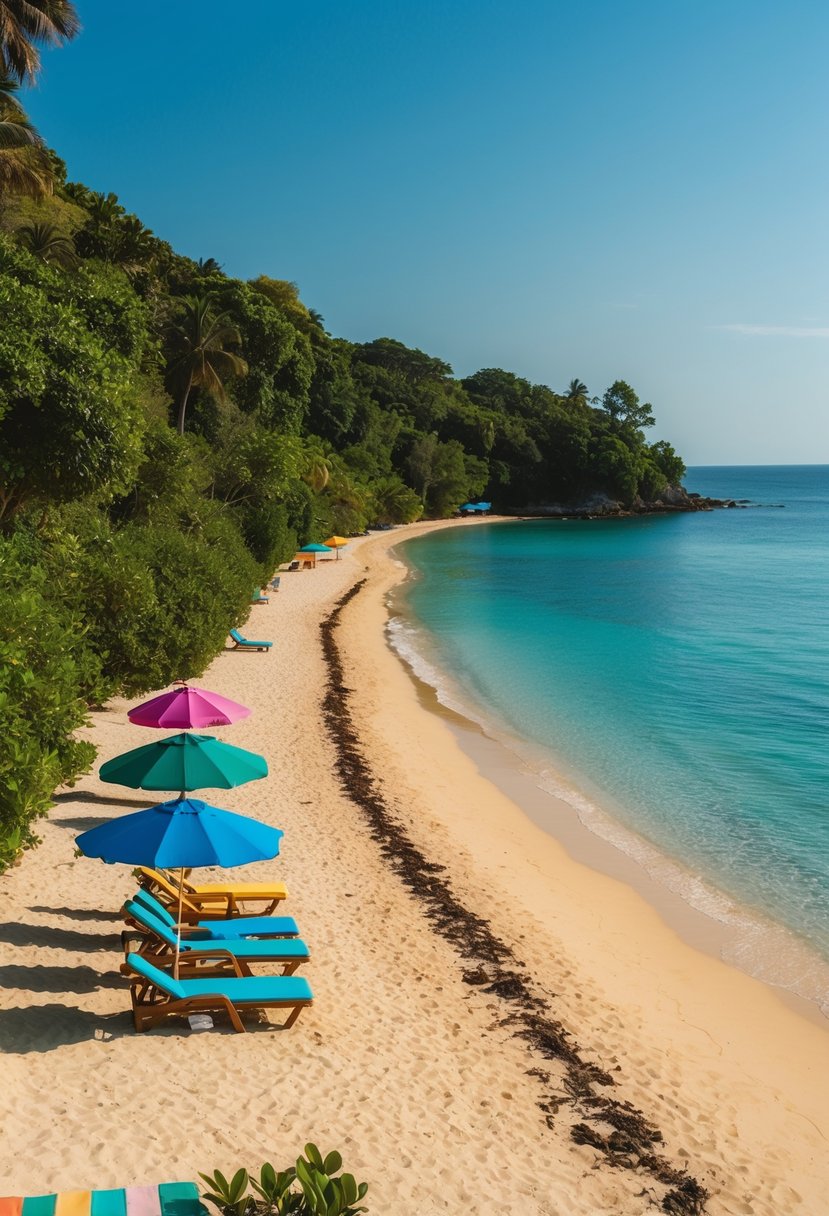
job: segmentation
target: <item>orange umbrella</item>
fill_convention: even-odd
[[[334,548],[337,552],[337,560],[339,560],[339,549],[347,545],[349,539],[334,535],[333,535],[323,543],[330,548]]]

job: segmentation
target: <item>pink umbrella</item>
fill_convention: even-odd
[[[150,700],[129,711],[128,716],[131,723],[146,727],[180,729],[201,728],[228,725],[251,714],[250,709],[218,694],[181,683],[177,687]]]

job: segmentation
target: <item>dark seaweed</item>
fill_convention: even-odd
[[[322,648],[328,673],[322,704],[324,721],[336,753],[336,769],[345,793],[362,811],[384,858],[419,902],[432,927],[453,945],[464,964],[463,981],[504,1003],[500,1024],[528,1043],[536,1055],[563,1065],[562,1090],[544,1094],[538,1103],[549,1127],[560,1109],[568,1104],[581,1119],[570,1129],[573,1141],[593,1147],[607,1165],[647,1174],[669,1188],[659,1206],[670,1216],[702,1216],[709,1193],[683,1169],[676,1169],[666,1157],[653,1153],[653,1146],[664,1142],[661,1132],[633,1105],[596,1092],[617,1085],[610,1072],[584,1059],[577,1041],[552,1014],[549,1000],[533,991],[524,965],[511,947],[497,938],[488,921],[465,907],[453,892],[443,866],[429,860],[412,841],[385,798],[361,746],[350,709],[351,689],[345,684],[343,664],[335,636],[341,612],[365,586],[365,578],[348,589],[320,625]],[[544,1070],[537,1067],[528,1070],[546,1089],[553,1078]]]

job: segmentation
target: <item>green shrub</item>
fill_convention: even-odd
[[[50,809],[54,788],[70,782],[89,769],[96,754],[93,744],[75,739],[73,732],[86,721],[87,711],[80,687],[92,677],[87,669],[95,663],[87,648],[82,622],[64,613],[37,584],[41,572],[35,569],[34,578],[26,585],[26,573],[14,568],[14,560],[4,545],[0,599],[0,730],[0,873],[26,848],[38,842],[33,823]]]
[[[301,1216],[354,1216],[369,1209],[358,1205],[368,1191],[368,1183],[357,1184],[352,1174],[340,1173],[343,1158],[335,1151],[323,1156],[314,1144],[305,1145],[305,1156],[300,1156],[294,1165],[277,1172],[270,1163],[262,1166],[258,1179],[250,1178],[247,1170],[240,1168],[229,1181],[220,1171],[199,1175],[208,1187],[202,1198],[219,1209],[223,1216],[280,1216],[291,1213]]]
[[[298,544],[296,531],[289,526],[286,506],[280,503],[271,502],[241,510],[242,530],[248,549],[267,574],[274,570],[281,562],[289,560],[296,551]]]
[[[249,610],[251,589],[262,581],[262,569],[247,550],[239,530],[230,519],[217,514],[197,531],[186,532],[171,524],[129,525],[113,536],[111,551],[97,554],[87,560],[83,583],[90,597],[89,610],[99,632],[105,672],[117,679],[127,696],[164,686],[175,679],[187,679],[200,674],[223,646],[230,626],[240,624]]]

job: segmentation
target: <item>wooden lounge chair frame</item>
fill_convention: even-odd
[[[249,966],[250,962],[271,963],[283,966],[281,976],[292,976],[306,959],[281,959],[268,952],[262,958],[240,959],[229,949],[218,943],[210,943],[210,950],[199,950],[197,954],[187,951],[179,955],[179,974],[181,978],[200,978],[211,975],[226,975],[230,972],[238,978],[252,977],[254,973]],[[128,930],[121,933],[122,944],[127,954],[135,948],[129,943],[139,943],[138,953],[155,966],[161,967],[172,962],[175,953],[169,945],[145,932]],[[283,939],[263,939],[262,946],[273,946]],[[295,938],[283,940],[295,942]]]
[[[236,888],[230,886],[203,891],[185,879],[183,887],[182,920],[217,918],[222,919],[245,914],[245,903],[265,904],[264,909],[257,909],[257,915],[271,915],[280,902],[289,896],[284,884],[274,883],[266,893],[257,894],[249,889],[246,894],[244,883]],[[171,910],[178,907],[178,888],[162,871],[144,867],[138,867],[139,883],[167,903]]]
[[[171,997],[148,978],[133,971],[128,962],[121,966],[122,972],[130,975],[130,988],[134,1026],[139,1033],[166,1020],[170,1015],[186,1016],[195,1012],[218,1012],[227,1014],[235,1031],[242,1033],[246,1031],[239,1008],[224,994],[207,994],[183,998]],[[245,1009],[291,1009],[282,1029],[293,1026],[303,1009],[313,1004],[313,998],[298,1000],[293,998],[285,1000],[276,999],[246,1004]]]
[[[182,950],[179,955],[179,975],[193,978],[216,973],[226,973],[228,968],[239,977],[253,976],[249,963],[265,963],[283,965],[282,976],[290,976],[310,957],[303,942],[296,938],[240,939],[237,944],[241,946],[255,946],[260,952],[243,958],[233,949],[233,941],[190,941],[182,935]],[[131,911],[125,906],[123,912],[136,928],[129,928],[121,932],[122,948],[129,954],[132,941],[139,944],[138,954],[154,965],[161,968],[175,957],[175,948],[152,927],[152,914],[135,921]],[[305,957],[292,956],[292,950],[297,945],[306,949]],[[280,957],[280,949],[286,952]]]
[[[181,921],[181,932],[184,939],[192,935],[195,940],[224,940],[249,937],[271,939],[299,937],[299,930],[293,917],[266,915],[258,916],[235,916],[223,918],[202,915],[197,909],[198,920]],[[153,915],[159,915],[159,910],[145,903],[140,897],[141,893],[157,899],[155,895],[144,887],[140,887],[134,899]],[[177,904],[172,908],[157,900],[164,912],[169,918],[169,927],[174,928],[176,923]],[[128,924],[137,928],[137,923],[127,910],[125,904],[122,911]],[[207,931],[219,934],[216,938],[200,936]]]

